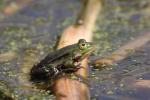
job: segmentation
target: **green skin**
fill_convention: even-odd
[[[93,50],[95,50],[95,46],[94,44],[90,42],[86,42],[86,40],[82,39],[81,38],[78,42],[78,43],[64,47],[64,48],[57,50],[47,55],[41,62],[36,65],[35,64],[31,70],[31,80],[36,81],[40,80],[44,80],[54,78],[56,77],[62,73],[73,73],[77,71],[81,68],[83,68],[80,65],[81,61],[86,57],[90,55]]]

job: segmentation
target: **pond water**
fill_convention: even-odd
[[[0,84],[5,85],[2,87],[8,87],[0,90],[13,97],[17,100],[43,100],[52,99],[56,98],[52,95],[49,95],[49,92],[44,92],[43,90],[31,89],[31,84],[28,80],[28,73],[33,64],[43,57],[49,52],[53,51],[57,38],[64,29],[66,27],[74,22],[78,13],[80,9],[80,2],[77,0],[36,0],[36,2],[34,1],[20,11],[10,16],[4,15],[1,11],[0,16],[0,54],[6,54],[0,58]],[[91,100],[150,100],[150,87],[143,87],[137,86],[134,84],[138,81],[150,80],[150,43],[148,43],[142,47],[120,62],[116,65],[97,70],[94,69],[89,66],[89,79],[91,95]],[[98,48],[92,56],[92,57],[97,56],[101,57],[105,55],[109,54],[130,40],[134,40],[138,35],[142,35],[144,32],[149,30],[150,24],[148,20],[150,19],[150,15],[148,12],[150,9],[150,4],[149,0],[138,0],[134,1],[128,0],[104,0],[103,3],[103,10],[99,15],[97,20],[97,24],[94,30],[94,34],[93,41],[97,43],[99,46]],[[7,0],[7,2],[2,0],[0,5],[0,9],[2,9],[6,6],[8,2],[15,2]],[[6,55],[10,55],[7,58]]]

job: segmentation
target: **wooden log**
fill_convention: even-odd
[[[83,3],[83,7],[80,13],[76,23],[73,25],[72,25],[65,29],[63,33],[62,34],[61,38],[59,42],[58,49],[74,43],[77,43],[78,40],[82,38],[88,40],[86,41],[91,41],[92,37],[92,31],[95,24],[96,18],[101,7],[101,3],[100,0],[87,0]],[[56,100],[89,100],[89,91],[88,86],[78,81],[69,79],[70,78],[64,77],[57,80],[55,85],[54,87],[54,91],[56,96]],[[86,78],[87,76],[87,58],[82,61],[82,66],[86,68],[84,69],[80,69],[77,73],[83,77]]]

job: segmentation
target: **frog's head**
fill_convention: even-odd
[[[91,42],[88,42],[84,39],[80,39],[77,44],[78,46],[78,50],[79,50],[78,54],[80,55],[80,59],[83,59],[84,58],[94,51],[96,48],[95,44]]]

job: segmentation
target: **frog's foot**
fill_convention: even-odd
[[[81,70],[81,68],[86,70],[86,68],[82,66],[79,66],[75,67],[79,70],[80,68]]]
[[[77,66],[75,67],[74,72],[77,72],[80,68],[81,70],[81,68],[86,70],[86,68],[82,66],[78,65],[80,66]]]
[[[72,78],[70,79],[73,79],[85,84],[88,86],[89,86],[89,82],[88,79],[85,78],[78,74],[76,74],[74,73]]]
[[[59,76],[64,72],[59,69],[55,67],[53,67],[53,71],[54,71],[53,75],[51,75],[51,79],[55,80],[59,78]]]
[[[60,72],[59,71],[58,69],[54,67],[53,70],[54,70],[54,74],[56,75]]]

